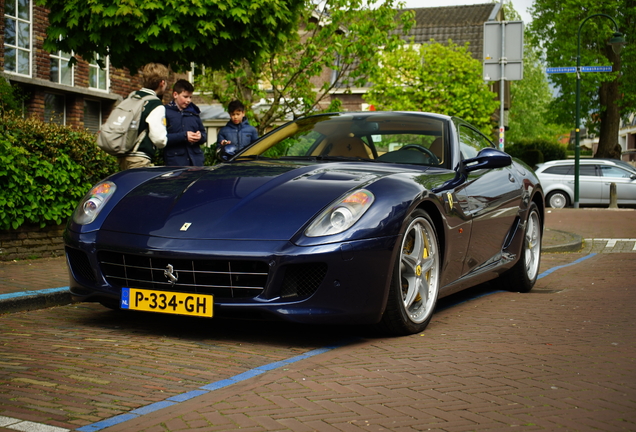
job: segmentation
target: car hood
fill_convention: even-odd
[[[259,162],[250,162],[211,167],[169,171],[143,183],[124,196],[114,207],[102,225],[103,230],[172,238],[205,239],[288,240],[300,229],[330,203],[347,192],[384,176],[389,173],[373,170],[372,164],[341,164],[301,165]]]

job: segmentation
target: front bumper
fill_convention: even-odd
[[[122,287],[145,288],[168,291],[214,294],[214,316],[280,319],[294,322],[322,324],[367,324],[379,322],[385,307],[393,266],[397,236],[378,238],[305,247],[299,247],[287,241],[213,240],[189,240],[132,235],[103,231],[79,234],[67,231],[65,235],[66,253],[70,277],[70,290],[74,301],[98,301],[114,304],[119,302]],[[164,275],[167,264],[173,267],[175,274],[180,274],[181,280],[172,285]]]

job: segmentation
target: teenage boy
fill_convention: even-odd
[[[239,100],[234,100],[228,104],[228,112],[230,116],[230,121],[220,130],[218,135],[217,144],[221,146],[232,144],[236,145],[236,152],[241,150],[253,142],[258,138],[258,133],[255,127],[251,126],[245,116],[245,106]]]
[[[167,133],[167,145],[164,151],[164,161],[167,166],[204,166],[204,154],[200,146],[207,141],[207,134],[200,117],[200,109],[192,101],[194,87],[188,80],[180,79],[174,85],[172,90],[173,101],[166,105]]]
[[[137,151],[118,157],[118,162],[121,170],[133,168],[152,166],[152,161],[156,153],[156,149],[165,147],[167,142],[167,137],[165,113],[165,109],[162,103],[161,98],[166,90],[169,71],[167,67],[161,64],[155,63],[149,63],[142,68],[143,88],[137,91],[137,95],[144,96],[150,94],[157,97],[155,99],[149,100],[144,107],[141,115],[139,131],[140,134],[146,130],[148,131],[146,135],[138,147]]]

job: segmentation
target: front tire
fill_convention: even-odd
[[[518,262],[509,270],[503,274],[497,279],[497,283],[500,287],[509,291],[527,293],[532,289],[537,279],[540,262],[542,238],[542,229],[541,220],[538,209],[535,203],[532,203],[529,208],[529,212],[524,234],[524,239]]]
[[[410,215],[407,227],[404,233],[395,265],[386,308],[380,324],[384,330],[394,335],[407,335],[423,331],[430,321],[438,298],[440,279],[440,256],[439,243],[435,228],[431,219],[426,212],[418,209]]]
[[[546,203],[549,207],[556,208],[562,208],[569,207],[570,203],[569,195],[563,191],[557,190],[557,191],[550,192],[546,198]]]

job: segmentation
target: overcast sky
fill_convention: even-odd
[[[487,0],[405,0],[405,7],[410,8],[426,7],[449,6],[490,3],[493,1]],[[533,5],[533,0],[512,0],[513,7],[521,16],[525,24],[528,24],[531,20],[530,14],[526,10]]]

